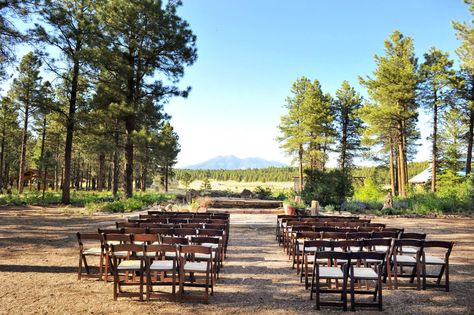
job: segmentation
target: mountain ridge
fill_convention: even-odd
[[[189,165],[181,168],[184,169],[191,169],[195,170],[200,169],[226,169],[224,170],[241,169],[264,168],[269,167],[283,167],[289,165],[276,161],[272,161],[257,157],[240,158],[233,155],[220,155],[215,157],[197,164]]]

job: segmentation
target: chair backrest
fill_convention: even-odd
[[[207,223],[204,225],[204,229],[209,229],[222,230],[226,230],[226,228],[227,228],[225,224],[213,224]]]
[[[426,252],[431,251],[429,250],[433,248],[436,249],[445,249],[445,260],[447,261],[454,246],[454,242],[445,241],[429,240],[431,241],[426,240],[423,244],[423,256],[424,256]]]
[[[314,231],[314,227],[310,225],[306,225],[302,226],[293,226],[291,231],[293,232],[308,231]]]
[[[360,226],[358,230],[360,232],[375,232],[380,231],[380,228],[378,227],[372,227],[364,226]]]
[[[167,235],[165,236],[170,236],[174,235],[174,230],[173,228],[165,227],[156,227],[154,228],[148,228],[148,233],[151,234],[157,234],[162,236]]]
[[[201,236],[208,236],[223,237],[225,233],[225,230],[221,230],[207,229],[201,229],[198,231],[198,235]]]
[[[379,228],[380,230],[385,229],[386,225],[381,223],[368,223],[364,226],[369,227]]]
[[[186,218],[171,218],[167,221],[170,223],[175,223],[173,224],[180,223],[188,223],[188,219]]]
[[[76,234],[79,245],[82,246],[84,245],[84,241],[96,241],[96,243],[99,242],[102,244],[103,244],[104,240],[103,234],[95,233],[83,233],[77,232]]]
[[[117,229],[129,227],[138,227],[138,223],[134,222],[116,222],[116,227]]]
[[[168,222],[168,218],[158,217],[151,217],[147,220],[151,223],[162,223],[167,224]]]
[[[124,232],[128,234],[128,233],[139,234],[143,234],[147,233],[147,228],[143,227],[125,227],[124,230]]]
[[[323,239],[332,240],[339,240],[346,239],[346,233],[342,232],[322,232],[321,236]]]
[[[221,241],[217,238],[213,237],[199,236],[193,236],[195,237],[191,237],[191,239],[190,243],[195,245],[208,244],[220,244]]]
[[[351,254],[346,252],[330,251],[316,251],[315,254],[315,267],[318,263],[318,260],[321,259],[327,259],[346,260],[349,262],[350,257],[349,254]]]
[[[317,232],[336,232],[337,230],[337,228],[335,227],[328,227],[324,226],[318,227],[317,226],[313,229]]]
[[[426,239],[426,234],[424,233],[414,233],[410,232],[408,233],[404,232],[400,235],[400,239],[415,239],[422,240]]]
[[[133,235],[131,234],[114,234],[110,233],[112,234],[104,234],[104,239],[105,243],[114,242],[119,242],[122,244],[132,243],[133,241]]]
[[[159,236],[156,234],[146,233],[148,234],[134,234],[133,239],[134,242],[143,242],[147,244],[151,244],[155,242],[159,242]]]
[[[362,247],[362,241],[355,239],[351,239],[349,240],[345,240],[333,241],[332,244],[333,249],[337,248],[341,248],[342,250],[347,252],[352,251],[360,251],[360,250]]]
[[[389,231],[383,230],[385,231],[381,231],[373,232],[372,237],[375,238],[398,238],[398,232],[393,231]]]
[[[319,239],[321,238],[321,234],[320,232],[306,231],[299,231],[301,232],[297,232],[295,238],[298,239],[306,239],[310,240]]]
[[[349,239],[368,239],[372,238],[372,233],[370,232],[350,232],[346,234],[346,238]]]
[[[197,235],[197,229],[195,228],[175,228],[174,230],[174,234],[175,236],[179,236],[183,237],[193,235]]]
[[[161,237],[161,243],[164,244],[170,244],[174,245],[181,244],[188,244],[189,242],[187,238],[183,237],[166,236],[162,236],[164,237]]]
[[[98,228],[98,233],[103,234],[122,234],[126,231],[122,228],[117,229],[105,228]]]
[[[181,228],[188,228],[199,229],[203,228],[204,224],[205,223],[182,223],[181,226]]]
[[[317,240],[308,240],[304,241],[303,246],[303,251],[307,251],[308,248],[317,248],[318,250],[322,248],[327,249],[325,250],[332,249],[333,247],[333,242],[329,240],[323,240],[319,239]]]

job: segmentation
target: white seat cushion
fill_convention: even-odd
[[[416,263],[416,259],[412,256],[406,255],[396,255],[397,264],[398,263]]]
[[[197,259],[209,259],[210,255],[208,254],[196,253],[194,257]],[[214,259],[216,255],[215,256],[215,252],[212,252],[212,258]]]
[[[123,257],[127,257],[128,253],[128,251],[118,251],[111,253],[114,255],[112,256]]]
[[[425,263],[430,264],[437,265],[441,265],[445,264],[445,263],[444,259],[440,258],[436,256],[430,256],[426,255],[425,258]]]
[[[352,252],[360,252],[361,250],[361,248],[356,246],[353,246],[349,247],[349,250]]]
[[[308,259],[308,263],[314,263],[314,255],[308,255],[307,257]],[[327,265],[328,261],[327,259],[317,259],[318,264],[322,264],[326,263]]]
[[[156,255],[156,253],[154,252],[148,252],[147,251],[146,256],[151,257],[155,257]],[[138,252],[137,255],[139,257],[143,257],[143,252]]]
[[[206,272],[207,270],[207,262],[186,262],[184,266],[184,271],[187,272]]]
[[[210,247],[214,249],[217,249],[219,246],[219,244],[211,243],[202,243],[201,245],[203,246]]]
[[[365,262],[368,263],[379,263],[383,262],[383,260],[373,259],[366,259]]]
[[[117,268],[119,270],[131,270],[129,269],[136,270],[140,270],[140,265],[141,265],[139,260],[125,260],[120,263]]]
[[[341,269],[337,267],[319,267],[319,272],[320,278],[335,278],[342,279],[343,277],[343,273]]]
[[[378,279],[378,276],[376,272],[372,268],[358,267],[354,267],[354,277],[360,279]]]
[[[83,254],[86,255],[95,255],[100,256],[102,254],[102,250],[101,248],[97,248],[93,247],[95,248],[90,248],[83,251]]]
[[[173,269],[173,261],[163,260],[157,260],[159,261],[154,261],[150,266],[150,270],[155,271],[157,270],[162,271],[172,271]]]
[[[389,248],[389,246],[376,245],[375,248],[375,252],[387,252],[387,251]]]
[[[407,247],[407,246],[402,248],[402,252],[405,254],[415,254],[417,253],[419,249],[414,247]]]

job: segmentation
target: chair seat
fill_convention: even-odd
[[[159,261],[154,261],[150,266],[150,270],[155,271],[172,271],[173,269],[173,261],[163,260],[157,260]]]
[[[206,262],[186,262],[184,266],[184,271],[187,272],[206,272],[208,263]]]
[[[375,252],[379,252],[384,253],[388,251],[389,247],[390,246],[376,245],[375,248]]]
[[[209,259],[209,255],[207,254],[196,253],[194,257],[197,259]],[[216,253],[214,252],[212,252],[212,258],[213,260],[216,256]]]
[[[360,267],[354,267],[354,277],[360,279],[378,279],[378,276],[376,272],[372,268]]]
[[[412,256],[408,255],[396,255],[397,264],[398,263],[409,263],[414,264],[416,263],[416,259]]]
[[[173,258],[177,256],[175,252],[166,252],[165,255],[165,257]],[[184,254],[181,254],[182,257],[184,257]]]
[[[219,244],[211,243],[203,243],[200,245],[208,247],[215,249],[217,249],[219,246]]]
[[[440,258],[436,256],[430,256],[426,255],[425,258],[425,262],[426,264],[439,265],[444,265],[445,263],[444,259]]]
[[[117,268],[119,270],[140,270],[141,268],[141,262],[138,260],[125,260],[120,263]]]
[[[402,250],[403,253],[406,254],[416,254],[418,252],[418,248],[412,247],[403,247]]]
[[[310,255],[308,256],[307,257],[308,263],[314,263],[314,255]],[[326,263],[329,261],[326,259],[317,259],[317,262],[320,263]]]
[[[86,255],[93,255],[100,256],[102,253],[102,248],[96,247],[98,248],[93,247],[95,248],[90,248],[83,251],[83,254]]]
[[[373,259],[366,259],[365,262],[368,263],[379,263],[383,262],[383,260]]]
[[[341,269],[337,267],[319,267],[319,274],[320,278],[325,278],[342,279],[343,277],[343,273]]]
[[[147,252],[146,255],[148,257],[155,257],[156,255],[156,253],[154,252]],[[144,256],[143,253],[144,252],[138,252],[137,255],[138,257],[142,257]]]
[[[113,255],[117,257],[127,257],[129,253],[128,251],[116,251],[118,252],[113,252]]]

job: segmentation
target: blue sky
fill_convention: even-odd
[[[256,156],[288,163],[292,160],[280,149],[277,140],[279,119],[285,112],[283,105],[292,83],[299,77],[303,75],[320,81],[324,90],[333,94],[344,80],[348,80],[365,97],[366,91],[358,84],[358,76],[371,75],[375,67],[374,54],[383,54],[383,42],[395,28],[413,38],[417,55],[421,63],[424,54],[432,45],[449,52],[452,58],[457,59],[454,51],[459,45],[451,24],[452,20],[470,20],[467,7],[462,0],[357,0],[306,1],[250,0],[229,1],[207,0],[187,0],[178,12],[186,19],[197,36],[198,60],[192,67],[188,68],[181,84],[192,86],[192,91],[188,99],[173,99],[165,108],[173,117],[171,121],[179,135],[182,149],[178,159],[179,167],[199,162],[218,155],[233,154],[242,157]],[[425,160],[429,158],[430,147],[428,142],[430,117],[422,112],[420,119],[422,138],[417,160]]]

